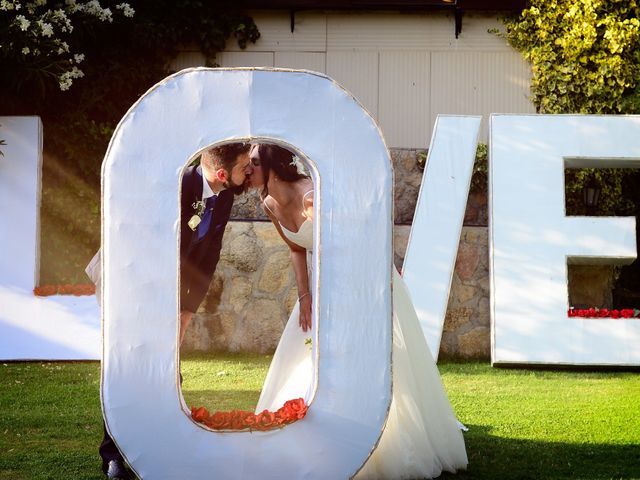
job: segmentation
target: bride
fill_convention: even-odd
[[[450,405],[403,281],[394,268],[393,289],[393,395],[386,425],[377,447],[355,478],[367,479],[434,478],[444,470],[451,472],[466,468],[467,457],[462,434]],[[248,180],[249,188],[260,189],[264,210],[291,251],[291,261],[298,289],[298,300],[284,330],[265,381],[256,411],[277,410],[288,400],[303,397],[307,404],[312,395],[314,373],[309,339],[311,335],[311,295],[309,283],[309,261],[313,244],[313,181],[299,167],[299,163],[290,151],[276,145],[260,144],[253,146],[250,152],[253,172]]]

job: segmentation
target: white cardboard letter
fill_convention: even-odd
[[[490,255],[492,334],[492,362],[594,365],[640,365],[640,322],[636,319],[585,319],[568,317],[567,262],[620,264],[629,263],[636,258],[635,222],[634,217],[566,217],[564,206],[564,167],[640,167],[640,116],[541,115],[491,115],[490,173]]]
[[[481,118],[477,116],[451,116],[439,115],[435,125],[413,221],[403,267],[403,276],[434,360],[438,358],[440,344],[451,284],[473,169]]]
[[[347,478],[355,474],[368,457],[381,433],[391,399],[391,324],[392,170],[388,152],[375,122],[352,97],[324,75],[298,71],[245,69],[194,69],[180,72],[152,88],[125,116],[114,133],[103,167],[103,260],[104,336],[102,401],[110,432],[140,477],[156,479],[243,478]],[[179,186],[182,168],[193,153],[215,143],[249,139],[268,140],[292,147],[309,163],[314,176],[317,214],[314,299],[317,333],[313,343],[317,350],[317,389],[306,418],[282,429],[268,432],[212,432],[193,422],[180,399],[177,377],[178,245]]]

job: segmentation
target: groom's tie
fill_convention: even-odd
[[[200,241],[204,237],[208,231],[210,227],[213,215],[213,210],[216,199],[216,194],[206,199],[205,205],[205,209],[200,223],[197,228],[196,233],[196,241]]]

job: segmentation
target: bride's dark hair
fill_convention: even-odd
[[[307,174],[298,172],[298,164],[299,160],[294,159],[294,154],[290,151],[284,148],[274,144],[259,144],[257,148],[263,173],[264,186],[260,197],[265,198],[268,194],[268,189],[267,185],[270,171],[273,170],[278,178],[286,182],[294,182],[301,179],[310,178]]]

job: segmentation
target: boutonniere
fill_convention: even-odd
[[[194,208],[195,213],[188,222],[188,225],[194,232],[198,226],[201,222],[203,214],[205,210],[205,202],[202,200],[192,203],[193,210]]]

